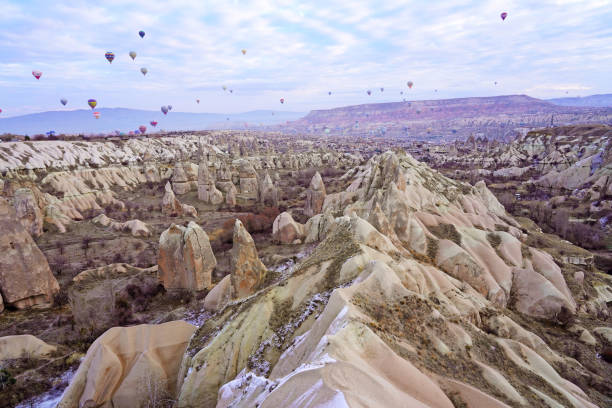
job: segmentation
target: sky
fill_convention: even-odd
[[[82,1],[0,0],[0,118],[50,110],[87,109],[87,99],[96,98],[99,106],[157,110],[170,103],[176,111],[234,113],[263,109],[307,112],[311,110],[366,103],[492,95],[521,94],[542,98],[612,93],[612,0],[553,0],[479,1],[457,0],[401,1],[397,0],[305,1],[283,0],[128,0]],[[110,65],[103,54],[114,51],[115,59]],[[39,81],[32,76],[32,69],[44,72]],[[499,16],[504,10],[509,15],[504,22]],[[146,77],[140,73],[141,66],[149,69]],[[65,108],[58,102],[62,98],[69,100]],[[137,51],[135,62],[127,53]],[[407,81],[414,81],[413,89],[407,89]],[[144,39],[139,37],[138,30],[146,31]]]

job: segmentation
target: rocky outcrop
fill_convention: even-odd
[[[156,291],[158,285],[157,274],[157,266],[145,269],[138,268],[128,264],[118,263],[83,271],[73,278],[68,294],[75,323],[79,327],[95,331],[104,330],[116,324],[120,311],[117,307],[117,299],[124,298],[131,309],[133,301],[127,291],[127,287],[137,287],[140,292],[149,294]]]
[[[160,281],[166,289],[183,289],[198,291],[211,287],[211,275],[217,264],[216,259],[212,251],[207,234],[196,222],[190,222],[187,227],[174,224],[160,235],[160,239],[158,261]]]
[[[286,212],[283,212],[276,217],[273,223],[272,239],[281,244],[291,244],[297,241],[301,242],[304,238],[305,230],[303,225],[294,221],[290,213]]]
[[[305,236],[304,243],[309,243],[318,242],[323,241],[333,227],[334,223],[334,217],[327,213],[323,213],[310,218],[307,222],[304,227],[305,232]]]
[[[306,198],[304,210],[304,214],[309,217],[311,217],[317,214],[321,213],[326,196],[326,192],[324,184],[319,172],[316,172],[312,178],[309,187],[306,191]]]
[[[278,205],[278,191],[273,182],[268,172],[266,171],[261,181],[259,188],[259,200],[262,204],[275,207]]]
[[[32,190],[28,188],[20,188],[15,191],[14,195],[13,202],[17,216],[21,224],[24,228],[31,236],[36,237],[40,236],[43,232],[43,217]]]
[[[22,358],[33,359],[37,359],[46,357],[57,350],[57,347],[48,344],[34,336],[30,335],[14,335],[10,336],[0,337],[0,362],[7,360]]]
[[[4,199],[0,198],[0,253],[0,289],[4,304],[20,309],[39,304],[52,302],[54,294],[59,291],[59,286],[49,267],[47,260],[34,241],[19,221],[14,209]]]
[[[92,223],[115,230],[115,231],[128,232],[135,237],[148,237],[152,234],[147,224],[137,219],[124,222],[118,222],[108,217],[104,214],[100,214],[100,215],[92,219]]]
[[[216,188],[214,180],[209,171],[207,162],[201,162],[199,166],[198,173],[198,198],[208,204],[217,205],[221,204],[223,201],[223,194]]]
[[[192,185],[190,181],[187,176],[183,163],[178,162],[180,163],[176,163],[172,173],[171,181],[174,192],[179,195],[185,194],[191,190]]]
[[[213,287],[207,295],[204,300],[204,308],[209,311],[214,312],[221,310],[224,306],[232,300],[232,284],[231,275],[226,275],[222,280]]]
[[[258,257],[258,253],[253,239],[244,227],[238,218],[235,222],[233,234],[233,246],[231,250],[230,265],[232,289],[232,296],[234,299],[248,296],[253,293],[265,278],[267,270],[265,266]]]
[[[160,402],[171,400],[177,392],[177,377],[185,349],[196,327],[183,321],[173,321],[157,325],[141,325],[129,327],[116,327],[108,330],[90,346],[70,385],[65,391],[57,408],[71,408],[101,406],[111,406],[115,408],[130,408],[138,406],[159,406]]]
[[[239,177],[240,195],[247,199],[252,199],[257,200],[259,192],[258,187],[257,174],[251,163],[247,160],[241,159],[238,164],[239,173]]]
[[[164,196],[162,200],[162,214],[173,217],[187,215],[193,217],[197,217],[197,212],[194,207],[186,204],[181,204],[179,200],[176,197],[169,182],[167,182],[165,186],[165,192]]]

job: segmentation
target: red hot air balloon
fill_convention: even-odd
[[[508,14],[507,12],[502,12],[500,16],[503,22],[504,19],[505,20]]]
[[[151,121],[150,124],[154,127],[156,127],[158,123],[157,121]]]
[[[162,106],[161,109],[162,112],[165,116],[168,112],[168,108],[166,106]]]
[[[280,98],[280,103],[283,104],[284,104],[284,98]]]
[[[0,109],[0,113],[2,113],[2,109]]]
[[[93,114],[95,118],[95,119],[99,119],[100,117],[100,113],[96,111],[97,112],[93,112]]]
[[[142,125],[140,125],[139,128],[138,128],[141,134],[145,134],[146,130],[147,130],[146,126]]]
[[[40,71],[34,70],[33,72],[32,70],[32,75],[38,80],[42,76],[42,72]]]

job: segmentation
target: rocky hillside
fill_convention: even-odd
[[[578,270],[530,244],[530,231],[510,216],[483,183],[472,186],[450,180],[407,155],[388,152],[351,171],[347,176],[352,181],[346,191],[326,195],[321,213],[310,218],[304,227],[295,226],[298,236],[316,245],[294,267],[262,271],[254,244],[239,222],[235,223],[231,278],[222,280],[207,296],[210,314],[190,338],[183,354],[177,352],[191,331],[187,326],[173,336],[155,334],[156,328],[140,326],[107,332],[94,343],[59,405],[65,407],[111,403],[117,407],[151,400],[151,387],[136,387],[139,381],[167,378],[166,396],[178,407],[320,407],[324,406],[371,407],[409,406],[432,407],[481,407],[534,406],[601,407],[609,405],[611,367],[596,354],[610,339],[606,321],[612,294],[609,277],[590,270]],[[163,343],[173,348],[164,364],[155,356]],[[144,343],[135,339],[140,335],[148,340]]]
[[[335,135],[370,136],[382,136],[394,138],[445,140],[465,139],[472,134],[503,140],[513,137],[518,130],[547,126],[552,122],[556,124],[593,123],[609,123],[612,119],[612,108],[593,108],[560,106],[524,95],[506,96],[417,101],[358,105],[326,110],[313,111],[303,118],[282,126],[283,130],[310,133],[326,132]]]

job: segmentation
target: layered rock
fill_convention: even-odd
[[[233,234],[233,245],[231,250],[230,265],[232,289],[232,297],[236,299],[251,295],[265,279],[267,270],[265,266],[258,257],[258,253],[253,239],[244,227],[240,220],[236,219]]]
[[[239,173],[239,177],[240,195],[244,196],[247,199],[257,199],[259,191],[258,188],[257,174],[251,163],[246,160],[241,159],[238,164]]]
[[[28,188],[20,188],[15,191],[14,195],[13,202],[17,216],[20,222],[24,228],[31,236],[36,237],[40,236],[43,232],[43,217],[32,190]]]
[[[223,201],[223,194],[216,188],[214,180],[209,171],[207,162],[201,162],[199,166],[198,173],[198,198],[208,204],[217,205],[221,204]]]
[[[47,260],[34,241],[19,221],[14,209],[5,200],[0,198],[0,244],[0,289],[4,304],[20,309],[39,304],[52,302],[54,294],[59,291],[59,286],[49,267]]]
[[[309,217],[311,217],[322,212],[323,206],[326,196],[326,192],[324,184],[319,172],[316,172],[311,179],[309,187],[306,191],[306,198],[304,210],[304,214]]]
[[[108,330],[90,346],[70,385],[65,391],[58,405],[59,408],[71,408],[97,406],[111,406],[116,408],[142,406],[158,406],[164,401],[170,400],[175,396],[177,385],[177,378],[183,354],[196,327],[183,321],[174,321],[157,325],[141,325],[129,327],[116,327]]]
[[[207,234],[197,223],[190,222],[187,227],[174,224],[160,235],[160,239],[158,260],[160,281],[166,289],[184,289],[198,291],[211,287],[211,275],[217,264],[216,259],[212,251]]]
[[[180,163],[176,163],[172,173],[171,181],[173,190],[176,194],[181,195],[185,194],[191,190],[192,184],[188,177],[183,164],[179,162]]]
[[[298,242],[301,243],[305,234],[305,229],[303,225],[294,221],[290,213],[286,212],[283,212],[276,217],[273,223],[272,239],[277,242],[283,244],[290,244]]]

